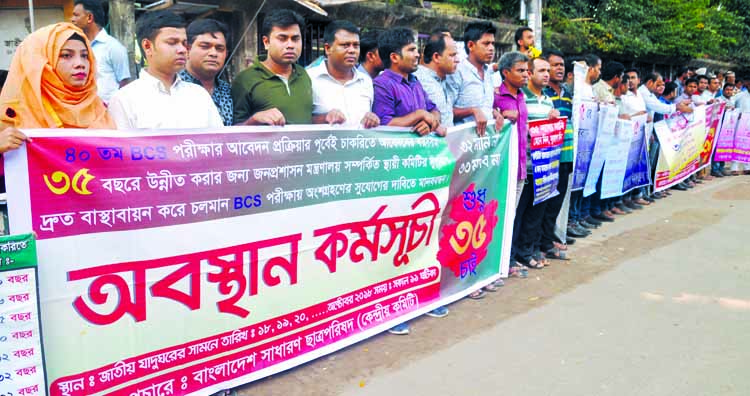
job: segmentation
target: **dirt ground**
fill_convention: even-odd
[[[674,192],[675,196],[627,216],[628,227],[608,234],[607,226],[596,231],[595,235],[569,247],[573,261],[553,261],[552,265],[542,270],[531,270],[527,279],[508,279],[504,288],[480,301],[464,299],[450,305],[450,315],[440,320],[424,316],[411,321],[411,334],[407,336],[395,336],[384,333],[312,362],[237,389],[237,394],[244,396],[299,396],[338,395],[342,388],[354,384],[366,388],[369,379],[381,373],[398,369],[410,361],[439,350],[514,316],[546,304],[550,299],[598,276],[630,258],[641,255],[666,243],[686,238],[707,225],[717,223],[725,216],[732,214],[731,201],[720,205],[702,205],[703,202],[717,201],[750,200],[750,177],[742,176],[708,183],[688,192]],[[671,200],[689,202],[689,209],[667,210]]]

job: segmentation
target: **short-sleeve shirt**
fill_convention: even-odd
[[[303,67],[295,64],[291,75],[287,81],[269,70],[256,58],[255,62],[250,67],[239,74],[232,84],[232,97],[234,105],[234,123],[239,124],[244,122],[258,112],[276,108],[283,114],[288,124],[311,124],[313,100],[311,79]]]
[[[574,132],[572,122],[572,95],[565,86],[562,85],[560,95],[552,87],[546,87],[543,92],[550,98],[555,108],[560,112],[560,117],[568,117],[564,138],[564,142],[561,154],[560,162],[573,162],[574,156],[573,147],[574,149]]]
[[[554,109],[554,105],[551,99],[546,94],[536,95],[526,87],[521,88],[525,97],[525,101],[528,113],[528,120],[531,121],[545,119],[549,117],[550,111]],[[528,174],[532,174],[533,169],[532,165],[530,152],[531,148],[531,137],[527,133],[526,152],[526,165]]]
[[[430,99],[434,102],[441,114],[441,125],[448,127],[453,126],[453,101],[450,89],[447,84],[447,79],[441,79],[433,69],[420,65],[415,75],[418,79]]]
[[[358,127],[367,112],[371,111],[374,98],[372,79],[368,75],[353,68],[353,78],[345,82],[341,82],[332,77],[328,71],[327,62],[324,61],[316,66],[306,69],[311,79],[313,91],[313,114],[326,114],[334,109],[342,112],[346,118],[345,126]]]
[[[129,60],[126,48],[118,41],[107,33],[105,29],[101,29],[97,35],[91,43],[91,47],[96,61],[97,67],[96,80],[98,92],[98,96],[107,104],[112,96],[119,88],[119,83],[124,80],[131,78],[129,66]]]
[[[373,80],[374,92],[374,98],[373,111],[381,120],[381,125],[387,125],[391,122],[393,118],[402,117],[421,109],[431,112],[437,108],[435,104],[431,101],[418,79],[413,74],[409,74],[406,78],[388,68]]]
[[[455,98],[454,107],[459,108],[481,108],[485,116],[489,121],[494,118],[492,113],[494,98],[494,90],[495,88],[492,77],[492,71],[489,65],[484,65],[484,78],[480,77],[478,69],[465,58],[457,67],[456,73],[449,75],[447,78],[450,88],[454,91],[453,95]],[[456,124],[475,121],[473,115],[460,120],[456,120]]]
[[[595,100],[599,102],[610,103],[615,103],[614,89],[608,84],[604,80],[600,80],[592,86]]]
[[[231,93],[231,87],[229,83],[221,79],[215,79],[214,90],[210,95],[220,115],[225,126],[229,126],[233,125],[233,103]],[[193,76],[186,70],[182,70],[179,74],[184,81],[202,86],[201,81]]]

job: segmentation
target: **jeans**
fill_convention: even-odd
[[[569,216],[568,223],[572,224],[576,223],[582,219],[581,214],[582,196],[582,192],[583,191],[580,190],[571,192],[569,212]]]

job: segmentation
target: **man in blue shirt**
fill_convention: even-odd
[[[104,102],[108,103],[112,95],[120,88],[126,85],[130,80],[129,60],[126,48],[118,41],[109,35],[103,27],[106,23],[103,8],[97,0],[76,0],[71,21],[75,25],[83,30],[90,42],[97,64],[97,72],[96,79],[98,90],[98,94]]]

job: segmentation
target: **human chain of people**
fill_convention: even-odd
[[[168,395],[214,392],[295,366],[385,331],[398,335],[410,334],[409,320],[418,316],[445,317],[448,304],[466,297],[479,300],[503,287],[506,277],[524,278],[557,262],[573,260],[568,247],[609,223],[711,179],[739,174],[750,161],[750,94],[731,71],[681,68],[672,82],[653,70],[641,70],[591,54],[573,57],[555,49],[535,50],[533,29],[521,27],[514,34],[517,50],[498,54],[497,26],[482,20],[467,23],[460,37],[446,28],[435,28],[421,45],[414,29],[392,26],[375,34],[345,20],[332,20],[323,31],[324,55],[305,68],[300,64],[305,20],[293,10],[276,8],[264,15],[257,34],[267,52],[230,79],[223,73],[232,47],[229,26],[215,19],[198,18],[190,22],[169,9],[143,12],[136,22],[136,38],[145,62],[136,79],[129,74],[126,48],[103,30],[101,4],[92,0],[75,0],[75,18],[34,30],[18,45],[0,95],[0,140],[12,233],[31,236],[0,241],[0,298],[0,393],[71,395],[95,394]],[[19,251],[38,251],[39,266],[13,267]],[[95,349],[115,339],[150,339],[146,342]],[[46,298],[37,302],[37,288]],[[11,360],[14,371],[3,371]]]

